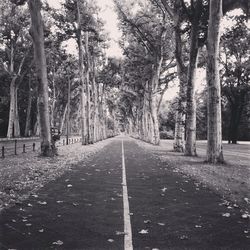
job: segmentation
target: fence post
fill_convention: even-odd
[[[2,158],[5,158],[4,152],[5,154],[5,149],[3,145],[2,147]]]
[[[35,151],[35,143],[33,143],[33,151]]]
[[[15,143],[14,154],[17,155],[17,140],[15,140]]]
[[[23,153],[27,153],[25,151],[25,144],[23,144]]]
[[[65,143],[64,142],[64,138],[63,141],[63,146]]]

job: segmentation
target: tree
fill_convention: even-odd
[[[208,95],[208,130],[207,157],[207,161],[213,163],[220,163],[224,161],[222,149],[222,135],[221,112],[221,91],[220,87],[219,64],[219,53],[220,31],[220,26],[222,14],[222,0],[210,0],[210,9],[208,30],[207,53],[207,73]]]
[[[131,127],[133,123],[136,126],[135,131],[140,131],[139,133],[142,139],[157,145],[160,142],[159,133],[158,108],[161,99],[159,94],[164,90],[160,86],[160,78],[164,68],[166,70],[170,67],[172,60],[172,47],[171,30],[169,22],[166,21],[166,11],[163,9],[159,10],[153,5],[149,3],[138,3],[139,7],[138,12],[134,14],[129,11],[128,3],[121,4],[120,2],[116,1],[116,6],[121,23],[121,27],[128,44],[123,43],[124,51],[129,60],[126,63],[128,71],[133,71],[133,74],[129,74],[131,77],[126,76],[124,82],[123,90],[133,96],[139,91],[138,98],[135,98],[137,108],[131,109],[131,119],[128,121]],[[146,77],[142,79],[141,71]],[[137,123],[136,121],[141,121],[141,124]]]
[[[20,136],[19,111],[18,113],[18,91],[19,87],[29,70],[30,66],[27,59],[29,59],[30,53],[30,44],[28,34],[28,28],[29,23],[27,10],[19,7],[14,4],[8,3],[2,3],[1,6],[3,16],[1,18],[1,37],[2,45],[1,52],[1,68],[9,75],[10,81],[10,96],[9,115],[7,135],[8,138]]]
[[[226,104],[228,108],[229,121],[228,132],[228,142],[236,144],[238,139],[238,135],[240,122],[245,108],[247,104],[247,100],[250,90],[249,76],[250,74],[249,62],[250,58],[250,47],[248,41],[250,37],[246,23],[246,16],[242,15],[234,18],[229,18],[234,21],[234,26],[229,30],[228,28],[221,38],[221,64],[223,65],[223,69],[221,70],[222,76],[222,95],[226,98],[227,102]]]
[[[224,0],[222,6],[222,0],[217,1],[215,0],[210,0],[209,13],[208,38],[207,36],[207,73],[208,95],[208,128],[207,157],[207,161],[213,163],[219,163],[224,162],[222,147],[221,110],[221,89],[220,85],[219,64],[219,55],[220,33],[220,25],[223,12],[224,13],[235,8],[240,7],[247,11],[249,6],[247,1],[238,1]]]
[[[44,156],[50,156],[55,153],[52,147],[49,116],[48,97],[48,87],[46,59],[45,54],[44,43],[44,39],[43,22],[41,14],[41,4],[40,0],[29,0],[28,4],[32,23],[30,32],[33,40],[34,54],[35,61],[36,65],[36,73],[38,88],[38,109],[41,138],[41,154]]]

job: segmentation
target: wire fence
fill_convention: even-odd
[[[39,140],[39,138],[32,139],[24,138],[20,138],[13,140],[14,139],[8,140],[9,139],[2,140],[0,141],[1,153],[1,158],[5,158],[7,156],[13,156],[30,152],[34,152],[40,149],[41,144]],[[67,145],[76,143],[81,142],[81,137],[72,137],[68,138],[62,138],[58,141],[56,142],[56,146],[59,147]]]

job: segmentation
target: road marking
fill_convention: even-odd
[[[125,161],[124,150],[123,139],[122,141],[122,177],[123,195],[123,199],[124,217],[124,249],[127,250],[133,250],[132,239],[132,233],[130,216],[129,205],[128,194],[127,185],[126,174]]]

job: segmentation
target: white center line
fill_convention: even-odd
[[[129,205],[128,194],[126,177],[125,158],[124,154],[124,150],[123,139],[122,141],[122,176],[123,194],[123,199],[124,217],[124,249],[127,250],[133,250],[132,239],[132,233],[130,216]]]

